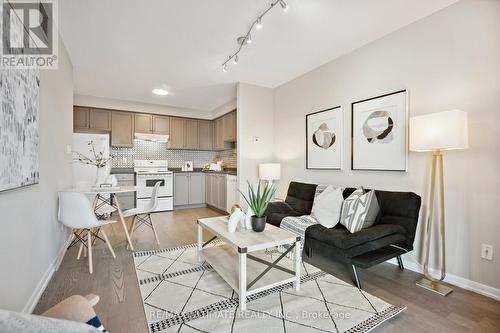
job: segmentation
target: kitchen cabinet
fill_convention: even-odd
[[[201,150],[211,150],[213,147],[213,125],[212,121],[208,121],[200,120],[198,122],[198,139],[199,143],[198,148]]]
[[[199,148],[198,139],[199,135],[198,130],[198,120],[194,119],[186,119],[185,122],[185,129],[184,148],[187,149],[197,149]]]
[[[239,197],[237,189],[237,177],[234,175],[226,175],[226,212],[230,212],[233,205],[235,204],[239,204]]]
[[[116,112],[112,112],[111,119],[111,145],[114,147],[133,147],[134,141],[134,114],[129,112],[118,112],[114,111]]]
[[[223,125],[223,141],[228,142],[235,142],[236,140],[236,128],[237,124],[236,113],[235,111],[225,115],[222,119]]]
[[[223,118],[219,118],[214,121],[214,146],[215,150],[222,150],[224,149],[223,126]]]
[[[153,116],[150,114],[135,114],[134,116],[135,126],[134,124],[135,132],[138,133],[152,133],[153,131]]]
[[[170,117],[166,116],[159,116],[153,115],[153,133],[156,134],[166,135],[170,134]]]
[[[74,106],[73,115],[73,126],[74,130],[82,130],[89,129],[89,117],[90,109],[85,107]]]
[[[171,118],[170,121],[170,148],[173,149],[183,149],[185,146],[185,119],[181,118]]]
[[[222,211],[227,211],[226,202],[227,202],[226,195],[226,175],[213,173],[214,174],[206,174],[206,192],[206,203],[209,205]]]
[[[97,131],[105,131],[109,132],[111,129],[111,111],[102,109],[90,109],[89,112],[89,129]]]
[[[189,174],[175,173],[174,176],[174,206],[180,206],[189,204]]]
[[[201,173],[174,173],[174,206],[196,205],[200,205],[205,203],[205,174]]]

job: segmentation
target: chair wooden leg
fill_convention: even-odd
[[[136,221],[136,215],[134,215],[133,218],[131,225],[130,232],[129,230],[129,235],[130,239],[132,239],[134,230],[135,229]],[[127,245],[127,249],[131,246]]]
[[[84,247],[83,243],[80,242],[79,250],[78,251],[77,259],[78,261],[81,257],[82,252]]]
[[[159,238],[157,232],[155,228],[150,214],[148,214],[148,216],[151,226],[153,230],[156,241],[158,245],[160,245]]]
[[[115,257],[116,259],[116,256],[111,245],[111,243],[110,243],[108,238],[103,228],[100,229],[102,230],[100,230],[107,245],[114,259]]]
[[[91,229],[89,229],[88,232],[88,240],[87,238],[88,244],[88,255],[89,271],[91,275],[93,272],[92,254],[92,238]]]

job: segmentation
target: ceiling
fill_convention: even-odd
[[[269,5],[271,0],[65,0],[59,2],[59,24],[61,34],[74,66],[75,78],[75,93],[79,94],[210,111],[236,97],[236,82],[244,82],[274,88],[327,62],[456,2],[452,0],[287,0],[290,8],[286,13],[277,7],[270,11],[263,21],[264,28],[253,33],[253,43],[241,51],[239,64],[230,66],[229,72],[223,73],[220,65],[237,47],[235,39],[246,32],[253,19]],[[169,96],[155,96],[151,91],[159,86],[169,90]]]

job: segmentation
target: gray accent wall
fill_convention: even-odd
[[[62,248],[69,235],[67,230],[57,221],[57,192],[72,185],[73,176],[72,172],[71,155],[66,153],[67,145],[71,145],[73,120],[73,66],[62,41],[59,37],[59,68],[55,70],[40,70],[39,140],[40,174],[39,184],[0,193],[1,230],[0,235],[0,308],[19,311],[31,312],[53,271]]]
[[[343,186],[363,186],[369,188],[415,192],[423,196],[422,216],[426,216],[427,208],[431,154],[409,153],[409,172],[384,172],[350,171],[350,158],[351,102],[406,88],[409,92],[409,104],[410,116],[456,109],[469,112],[469,127],[470,149],[461,151],[444,152],[445,173],[447,233],[447,267],[450,279],[477,289],[500,288],[500,225],[497,212],[500,201],[500,138],[500,1],[479,0],[475,1],[461,1],[284,84],[274,90],[274,154],[282,169],[282,178],[279,182],[280,192],[276,197],[283,197],[289,181],[294,180],[312,183],[328,183]],[[305,114],[338,105],[343,105],[345,130],[344,163],[342,171],[314,171],[305,169]],[[416,265],[422,264],[422,218],[414,253],[406,257],[407,262]],[[480,258],[481,243],[492,244],[496,252],[492,262]],[[242,146],[240,155],[245,156]]]

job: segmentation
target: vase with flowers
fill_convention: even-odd
[[[92,140],[88,142],[89,151],[91,155],[89,156],[83,154],[79,152],[74,152],[74,161],[82,164],[96,166],[96,178],[94,186],[99,187],[106,182],[107,176],[108,178],[109,169],[108,167],[113,157],[111,154],[108,158],[105,155],[104,149],[99,151],[95,147],[94,143]]]

